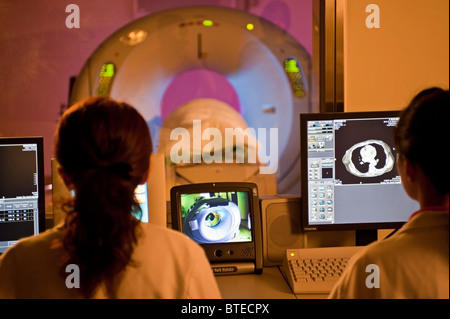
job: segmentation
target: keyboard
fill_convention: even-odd
[[[319,293],[329,293],[334,285],[340,277],[347,264],[348,261],[353,254],[363,247],[360,246],[345,246],[341,247],[330,247],[308,248],[287,249],[283,261],[283,272],[294,294]]]

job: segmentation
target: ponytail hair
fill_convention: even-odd
[[[64,251],[60,267],[61,275],[66,275],[65,268],[68,264],[76,264],[80,270],[80,289],[84,297],[89,298],[93,296],[100,285],[104,285],[109,297],[116,298],[116,289],[120,281],[120,275],[126,267],[134,265],[131,257],[137,240],[139,221],[133,216],[132,211],[139,211],[139,205],[134,194],[135,188],[141,183],[148,172],[152,145],[149,129],[144,119],[131,105],[103,97],[95,97],[79,102],[67,110],[61,118],[55,137],[55,151],[56,157],[63,171],[67,175],[75,194],[69,204],[65,224],[65,232],[62,240]]]

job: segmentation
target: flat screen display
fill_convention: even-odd
[[[301,146],[302,200],[303,206],[302,213],[304,230],[349,230],[398,228],[406,222],[412,213],[419,208],[418,203],[407,195],[401,183],[401,179],[396,167],[397,155],[393,140],[393,131],[399,119],[400,111],[381,111],[377,112],[309,113],[300,115],[301,137]]]
[[[18,240],[22,238],[39,234],[45,230],[45,192],[44,188],[43,141],[43,137],[13,137],[9,138],[0,138],[0,254],[15,244]]]

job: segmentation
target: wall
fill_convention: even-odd
[[[428,86],[441,86],[448,89],[449,83],[449,0],[426,1],[422,0],[345,0],[344,5],[344,97],[345,111],[402,109],[417,92]],[[366,7],[370,4],[376,4],[379,9],[379,28],[367,28],[366,19],[372,11],[366,12]]]
[[[48,183],[51,172],[50,162],[53,155],[52,143],[54,131],[61,112],[65,108],[68,101],[69,79],[78,73],[88,56],[112,31],[133,19],[133,8],[124,0],[107,1],[110,6],[106,6],[106,1],[77,0],[73,1],[44,1],[22,0],[18,1],[0,0],[0,136],[14,136],[31,135],[44,136],[45,173]],[[69,3],[78,3],[81,14],[81,25],[79,29],[67,29],[65,22],[68,13],[64,12]]]

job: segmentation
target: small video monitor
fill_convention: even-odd
[[[238,182],[232,183],[226,182],[206,183],[179,185],[171,188],[171,204],[172,228],[181,232],[199,244],[203,247],[209,260],[214,266],[218,263],[224,263],[230,266],[229,270],[239,272],[239,266],[243,263],[250,263],[254,266],[251,272],[262,272],[262,266],[261,225],[259,207],[259,201],[257,185],[253,183]],[[225,266],[215,269],[216,273],[229,268]]]

